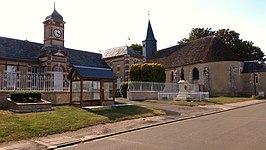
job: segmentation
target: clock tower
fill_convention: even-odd
[[[56,10],[54,5],[54,10],[52,14],[46,17],[44,23],[43,21],[44,27],[44,46],[57,46],[64,47],[64,27],[65,21],[64,23],[63,18]]]

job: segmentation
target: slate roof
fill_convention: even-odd
[[[266,64],[264,62],[260,62],[260,63],[256,61],[246,61],[248,62],[244,62],[244,67],[242,73],[251,73],[255,72],[253,73],[258,72],[266,72]]]
[[[105,50],[103,53],[103,57],[104,59],[114,57],[126,55],[129,55],[133,57],[143,58],[143,56],[135,51],[134,52],[133,48],[126,46],[120,46],[122,47],[117,47]]]
[[[36,62],[40,61],[38,59],[40,54],[46,47],[44,49],[43,44],[32,42],[31,42],[24,40],[20,40],[2,37],[0,37],[0,59],[19,59],[19,60]],[[70,64],[73,65],[85,66],[98,67],[109,68],[107,64],[102,60],[102,56],[101,54],[78,50],[67,48],[62,49],[68,54]],[[50,50],[56,49],[59,47],[50,47]]]
[[[53,12],[53,13],[45,18],[45,20],[50,20],[51,19],[56,21],[60,23],[64,23],[63,18],[56,10],[55,8]]]
[[[166,68],[181,66],[189,65],[192,64],[203,63],[219,61],[241,61],[241,59],[228,47],[220,40],[214,36],[207,36],[209,37],[202,38],[182,45],[178,45],[161,50],[155,52],[149,62],[154,62],[163,64]]]
[[[81,66],[73,66],[72,71],[69,73],[72,74],[75,70],[76,72],[77,73],[79,77],[84,78],[98,78],[111,79],[115,79],[115,77],[111,69],[109,68],[99,68],[95,67]]]
[[[150,19],[148,23],[147,35],[146,36],[146,40],[155,40],[156,41],[152,28],[150,21]]]

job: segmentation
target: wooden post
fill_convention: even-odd
[[[102,79],[100,81],[100,105],[102,106],[104,99],[104,87],[103,89],[104,83]]]
[[[113,100],[115,103],[115,97],[116,89],[115,84],[115,80],[112,80],[112,85],[113,83],[112,89],[113,87],[112,92],[113,90],[112,94],[113,92]]]
[[[80,107],[84,106],[83,105],[83,79],[80,79]]]
[[[70,105],[72,105],[72,79],[70,79]]]

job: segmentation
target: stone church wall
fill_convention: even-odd
[[[242,83],[240,71],[243,66],[242,62],[234,61],[224,61],[220,62],[214,62],[198,64],[183,66],[185,79],[187,81],[190,83],[195,83],[200,85],[204,85],[205,90],[209,91],[210,92],[210,96],[237,96],[241,95],[242,91]],[[181,77],[177,77],[177,81],[174,79],[175,80],[171,81],[171,75],[173,71],[174,75],[180,76],[180,68],[182,67],[178,67],[174,68],[167,68],[166,71],[166,82],[179,82],[180,78]],[[199,80],[193,80],[193,69],[196,67],[199,71]]]
[[[249,96],[254,95],[254,89],[256,88],[256,93],[258,96],[259,92],[264,92],[264,97],[266,97],[266,80],[262,80],[266,78],[266,72],[256,72],[258,73],[254,73],[258,75],[258,81],[259,81],[258,83],[254,85],[253,73],[243,73],[242,76],[243,88],[242,95],[245,96]],[[254,87],[255,85],[256,87]]]

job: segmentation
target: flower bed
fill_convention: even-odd
[[[14,112],[26,113],[27,112],[37,112],[48,111],[53,110],[52,107],[52,103],[44,100],[42,99],[41,98],[40,102],[34,103],[16,103],[18,102],[13,101],[9,98],[7,98],[7,105],[8,109]]]
[[[52,110],[52,103],[45,100],[41,99],[41,93],[35,92],[15,92],[10,94],[10,98],[7,98],[7,108],[12,111],[15,112],[19,112],[23,113],[28,112],[35,112],[48,111]]]

